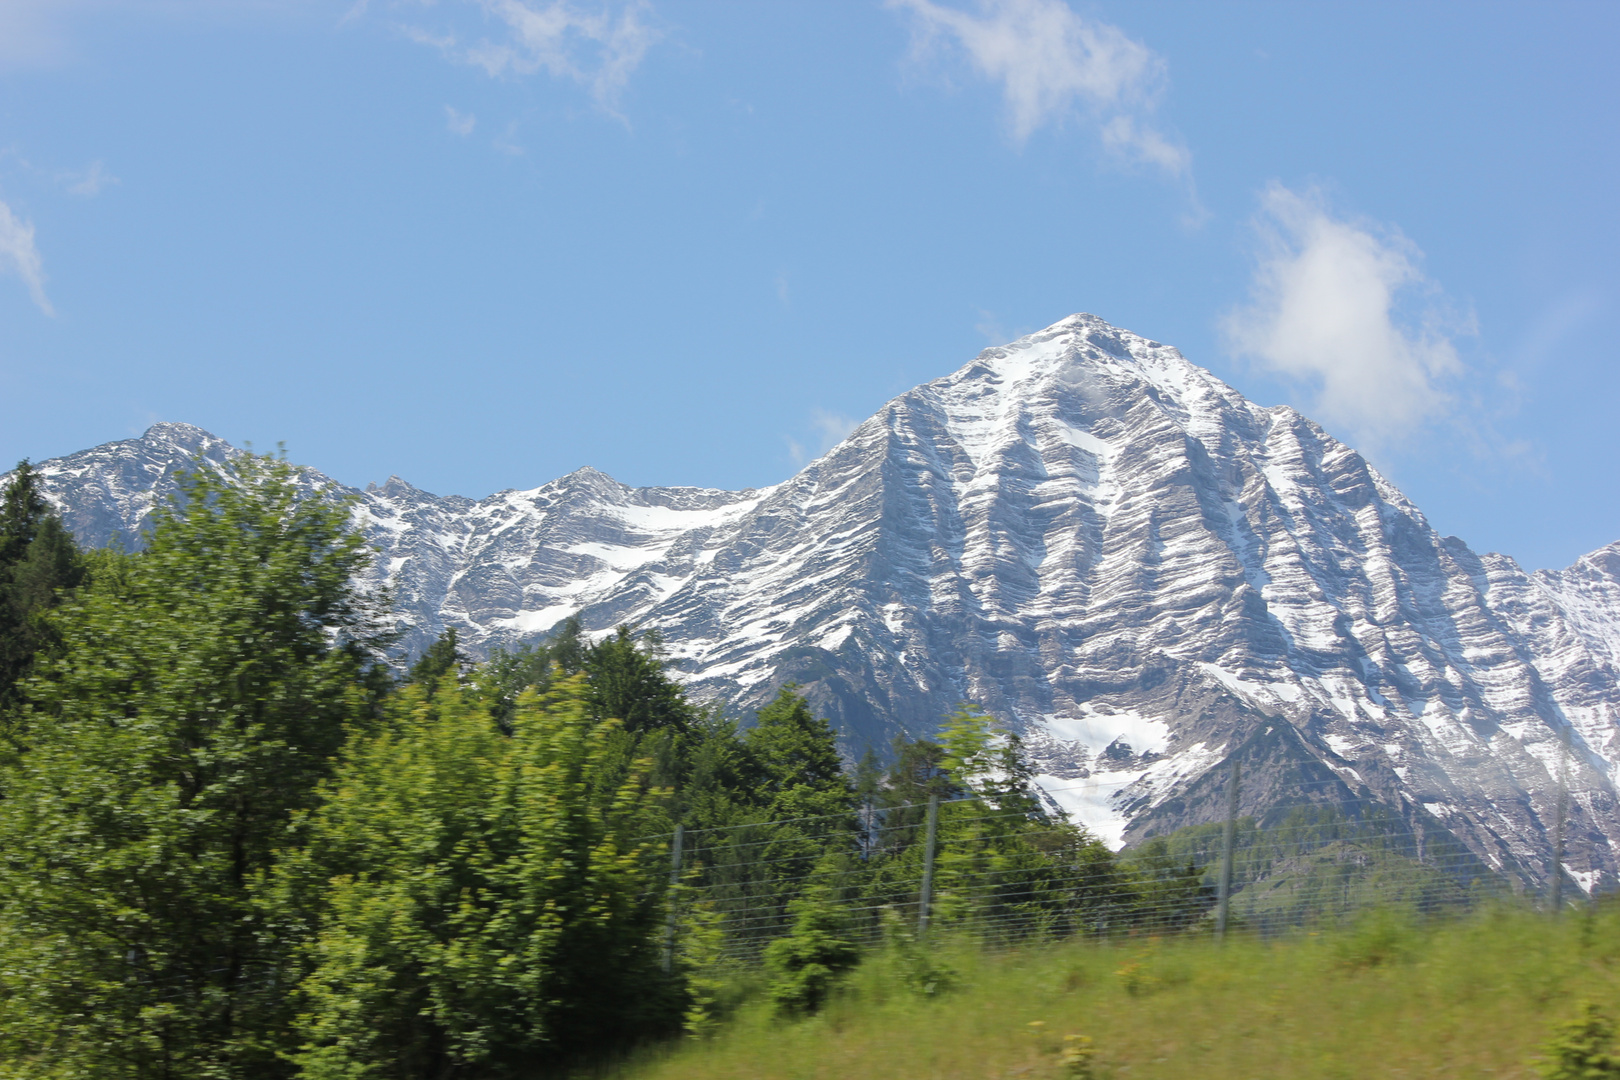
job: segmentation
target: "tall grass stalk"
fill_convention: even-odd
[[[613,1070],[614,1080],[930,1080],[1067,1077],[1170,1078],[1537,1077],[1539,1054],[1550,1036],[1591,1002],[1610,1015],[1620,1015],[1620,905],[1606,905],[1560,920],[1505,906],[1453,921],[1421,923],[1395,912],[1373,910],[1348,927],[1267,940],[1236,933],[1219,949],[1205,936],[1138,937],[1039,944],[990,953],[944,935],[931,943],[954,974],[952,991],[920,996],[904,975],[908,958],[895,948],[870,955],[819,1015],[796,1023],[773,1019],[765,1000],[749,1001],[714,1038],[648,1050]]]

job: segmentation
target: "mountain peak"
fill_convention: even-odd
[[[149,426],[140,438],[141,442],[173,445],[194,448],[213,443],[220,443],[226,441],[198,426],[183,422],[163,421]]]
[[[431,494],[420,489],[396,475],[391,474],[383,484],[369,483],[365,489],[367,493],[377,494],[387,498],[397,498],[417,496],[423,496],[433,498]]]
[[[930,386],[986,379],[1038,393],[1045,382],[1055,377],[1072,385],[1087,380],[1143,379],[1180,402],[1190,394],[1195,398],[1212,395],[1231,402],[1242,397],[1210,372],[1190,362],[1177,350],[1113,325],[1094,315],[1079,312],[1007,344],[986,349],[961,369]]]
[[[1048,795],[1113,844],[1158,835],[1218,815],[1225,767],[1243,752],[1245,813],[1340,795],[1377,802],[1421,837],[1449,833],[1486,863],[1533,883],[1547,880],[1561,741],[1578,751],[1570,769],[1566,864],[1587,889],[1616,880],[1620,817],[1620,545],[1594,553],[1567,570],[1532,574],[1435,533],[1421,513],[1354,451],[1290,408],[1261,408],[1172,348],[1082,312],[976,356],[955,372],[899,395],[789,482],[756,492],[630,487],[589,466],[536,488],[473,500],[425,495],[396,479],[365,494],[361,526],[378,548],[377,583],[392,590],[412,649],[454,624],[470,651],[516,646],[575,614],[593,634],[626,623],[660,631],[693,696],[748,713],[793,681],[839,730],[850,753],[933,731],[958,701],[971,700],[1025,737]],[[50,494],[82,539],[134,533],[199,447],[221,466],[233,450],[193,425],[162,424],[147,435],[43,464]]]

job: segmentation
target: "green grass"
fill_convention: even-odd
[[[1620,905],[1553,918],[1504,908],[1420,927],[1389,911],[1368,913],[1353,927],[1268,941],[1238,937],[1221,948],[1206,938],[1128,938],[1106,942],[1068,942],[990,953],[945,941],[936,954],[957,971],[954,988],[927,998],[906,989],[902,956],[892,952],[870,956],[822,1015],[795,1023],[772,1019],[757,992],[711,1037],[643,1051],[607,1074],[617,1080],[930,1080],[1075,1077],[1060,1061],[1064,1035],[1089,1035],[1096,1049],[1095,1077],[1188,1078],[1536,1077],[1533,1059],[1560,1023],[1576,1017],[1585,1001],[1620,1016]]]

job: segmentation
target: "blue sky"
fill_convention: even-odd
[[[1620,538],[1620,244],[1620,65],[1614,61],[1620,4],[1251,4],[965,0],[707,2],[583,0],[0,0],[0,460],[41,459],[138,433],[155,420],[184,420],[362,484],[395,474],[431,491],[472,495],[535,485],[589,463],[633,484],[762,485],[779,481],[891,396],[956,368],[982,348],[1084,310],[1174,346],[1263,404],[1293,403],[1372,457],[1446,532],[1543,568]]]

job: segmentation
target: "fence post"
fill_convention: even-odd
[[[1567,726],[1560,733],[1560,755],[1558,775],[1558,796],[1553,847],[1553,862],[1551,870],[1550,892],[1552,913],[1555,917],[1560,914],[1562,907],[1563,866],[1568,795],[1569,730]]]
[[[931,794],[928,801],[922,877],[919,908],[918,931],[919,937],[923,936],[928,929],[933,887],[933,876],[937,834],[939,799],[938,794]]]
[[[1223,834],[1223,846],[1222,863],[1219,881],[1215,933],[1217,941],[1224,941],[1227,927],[1233,870],[1233,851],[1240,779],[1240,763],[1234,758],[1229,786],[1227,812]]]
[[[665,973],[669,973],[673,970],[674,949],[677,921],[675,901],[675,891],[679,883],[682,862],[683,844],[683,825],[677,822],[674,830],[671,853],[671,866],[667,907],[668,908],[662,962],[662,968]]]

